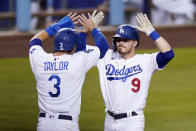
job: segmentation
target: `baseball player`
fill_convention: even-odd
[[[62,19],[57,23],[50,26],[44,30],[34,36],[31,40],[29,46],[29,57],[32,70],[34,74],[36,80],[36,84],[38,95],[38,103],[40,111],[38,120],[37,129],[39,131],[79,131],[78,120],[78,116],[80,112],[81,97],[81,93],[82,85],[84,81],[85,75],[90,68],[97,63],[97,61],[103,57],[109,47],[107,42],[103,34],[96,28],[98,24],[103,17],[103,13],[98,15],[89,15],[89,19],[85,18],[85,20],[80,20],[87,30],[91,32],[96,42],[96,46],[87,47],[90,48],[83,52],[84,46],[78,45],[79,34],[74,30],[74,24],[78,23],[77,19],[80,18],[75,14],[70,14]],[[55,36],[54,43],[54,53],[46,53],[42,47],[42,44],[52,36],[56,35]]]
[[[109,49],[106,54],[104,58],[99,60],[97,64],[98,70],[99,70],[100,82],[102,93],[105,102],[106,110],[105,126],[104,124],[105,131],[144,131],[144,117],[143,110],[145,106],[148,93],[149,86],[152,75],[156,70],[160,70],[164,69],[167,63],[174,57],[174,53],[169,44],[166,40],[157,33],[153,27],[145,14],[140,13],[136,15],[136,19],[139,25],[135,28],[129,25],[122,25],[117,29],[116,34],[113,38],[113,44],[114,48],[113,50]],[[145,33],[152,38],[155,44],[160,51],[155,53],[149,54],[137,54],[135,50],[139,45],[140,41],[139,34],[136,29]]]

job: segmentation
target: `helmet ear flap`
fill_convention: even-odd
[[[137,41],[137,46],[135,47],[139,47],[139,41]]]
[[[117,44],[116,46],[117,38],[115,37],[114,36],[112,41],[113,51],[116,52],[117,50]]]

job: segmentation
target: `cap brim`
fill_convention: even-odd
[[[118,34],[117,34],[112,37],[114,38],[120,38],[123,37]]]

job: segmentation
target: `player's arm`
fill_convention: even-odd
[[[87,28],[86,30],[83,26],[83,28],[78,35],[78,40],[76,52],[81,51],[85,51],[86,49],[86,41],[87,35],[89,31]],[[97,10],[94,10],[91,17],[92,17],[92,19],[96,26],[98,26],[101,22],[103,20],[104,16],[103,12],[101,10],[100,12],[96,14]]]
[[[76,45],[77,47],[76,48],[76,52],[81,51],[85,51],[86,49],[86,43],[87,33],[83,32],[80,32],[78,35],[78,41]]]
[[[146,33],[146,35],[151,37],[156,45],[157,47],[160,51],[157,56],[156,58],[157,62],[159,68],[163,68],[174,56],[174,53],[171,47],[167,41],[162,37],[158,34],[150,22],[146,14],[138,13],[136,17],[137,23],[138,21],[139,26],[135,26],[137,29],[145,33]]]
[[[45,29],[41,31],[41,32],[37,34],[31,39],[30,43],[29,48],[34,45],[38,45],[42,46],[42,42],[43,43],[51,37],[55,35],[58,31],[59,30],[62,28],[74,28],[74,25],[78,23],[77,20],[78,18],[77,13],[69,13],[68,15],[62,18],[59,22],[52,25],[51,25]]]
[[[97,21],[101,22],[99,20],[101,19],[102,20],[104,16],[102,15],[101,15],[97,18],[96,22],[94,22],[93,17],[91,17],[95,14],[93,13],[91,16],[90,13],[88,13],[89,20],[83,13],[80,17],[79,16],[78,22],[84,27],[86,31],[90,31],[92,35],[94,38],[96,46],[99,48],[100,52],[100,59],[104,57],[106,53],[109,48],[108,42],[107,41],[104,35],[97,29],[97,25],[99,24],[96,23]]]

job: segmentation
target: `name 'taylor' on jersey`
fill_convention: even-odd
[[[51,61],[53,62],[50,61],[46,62],[43,62],[44,66],[44,71],[55,71],[64,70],[68,70],[68,68],[69,62],[67,61],[59,61],[61,62]]]

